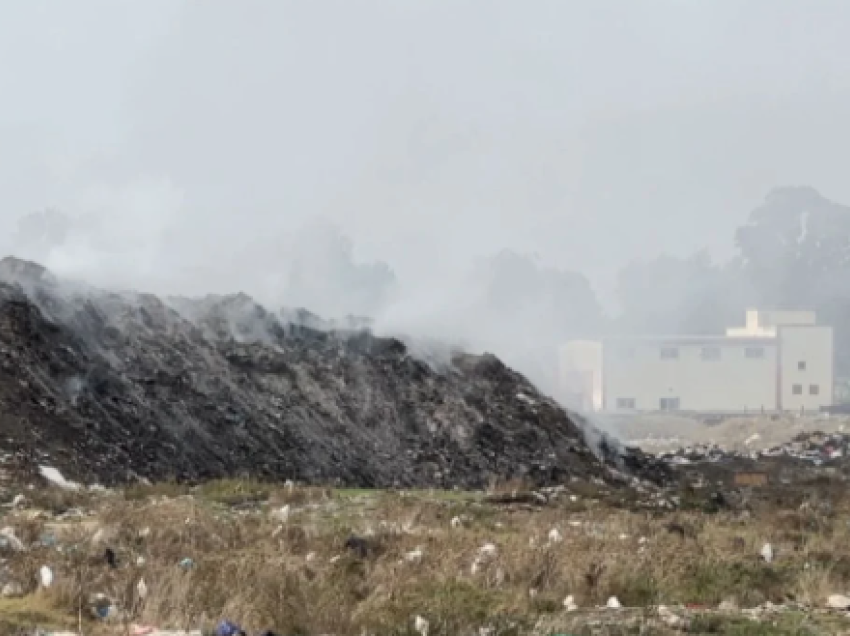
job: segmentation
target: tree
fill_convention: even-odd
[[[325,317],[342,317],[350,314],[373,318],[390,300],[397,284],[394,273],[385,262],[359,263],[354,260],[352,241],[330,223],[316,222],[301,231],[292,245],[291,266],[286,287],[285,302],[289,305],[303,306]]]
[[[741,318],[745,305],[737,279],[735,265],[718,266],[714,264],[706,250],[686,258],[664,255],[648,261],[633,261],[620,271],[617,292],[621,307],[621,314],[614,324],[615,332],[659,334],[721,334],[728,325]]]
[[[600,305],[587,278],[580,273],[543,266],[531,257],[505,250],[496,255],[480,260],[474,270],[470,288],[478,290],[466,312],[474,316],[475,332],[468,335],[468,339],[475,347],[496,352],[511,366],[520,370],[544,392],[556,395],[558,388],[556,349],[571,339],[592,337],[602,332],[604,319]]]
[[[767,307],[786,308],[811,308],[817,311],[820,321],[833,326],[835,333],[837,367],[844,373],[850,372],[850,208],[828,200],[811,187],[785,187],[772,190],[763,203],[751,213],[747,224],[738,229],[736,236],[741,271],[752,285],[754,304]]]

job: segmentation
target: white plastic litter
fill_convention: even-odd
[[[39,466],[39,472],[41,476],[53,485],[68,490],[80,490],[80,484],[66,480],[62,474],[55,468],[47,466]]]
[[[271,516],[276,520],[280,522],[284,523],[288,522],[290,516],[291,510],[290,506],[287,504],[277,510],[273,511]]]
[[[418,563],[422,561],[423,555],[423,551],[421,547],[416,547],[413,551],[407,552],[405,556],[405,560],[410,563]]]
[[[422,636],[428,636],[429,628],[429,622],[421,616],[417,615],[414,620],[414,629]]]
[[[474,575],[480,571],[481,567],[495,558],[497,554],[497,549],[494,543],[487,543],[480,547],[474,560],[471,566],[471,573]]]
[[[836,609],[845,610],[850,609],[850,597],[843,595],[839,594],[835,594],[828,597],[827,602],[827,607],[832,609]]]
[[[39,581],[42,587],[49,588],[52,584],[54,580],[54,576],[53,572],[51,568],[43,564],[39,571]]]
[[[23,596],[24,594],[22,586],[18,583],[14,582],[9,582],[4,584],[0,593],[0,597],[7,598],[13,598]]]

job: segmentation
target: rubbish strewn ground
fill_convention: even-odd
[[[597,423],[618,437],[651,453],[670,451],[683,446],[698,444],[714,444],[724,449],[745,452],[764,449],[784,444],[801,434],[819,431],[826,433],[850,432],[850,418],[841,415],[809,414],[785,414],[737,416],[701,416],[682,414],[644,414],[626,417],[601,417]]]
[[[657,634],[692,633],[782,635],[850,633],[850,498],[842,478],[825,478],[799,486],[806,500],[782,503],[767,497],[747,499],[742,491],[724,490],[720,501],[711,487],[688,486],[624,499],[618,490],[588,483],[533,492],[517,482],[491,492],[338,490],[232,481],[211,482],[195,488],[166,484],[96,492],[40,486],[8,497],[0,526],[3,557],[0,634],[33,634],[36,627],[95,635],[141,633],[145,627],[173,630],[213,630],[222,619],[234,622],[248,634],[309,635],[417,634],[421,636],[528,634]]]

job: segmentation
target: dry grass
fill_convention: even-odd
[[[495,634],[530,633],[541,619],[572,624],[585,614],[565,615],[562,602],[572,594],[581,608],[600,606],[614,595],[627,607],[686,604],[712,606],[729,599],[744,607],[795,601],[821,607],[828,594],[850,592],[850,530],[843,490],[828,489],[830,499],[805,510],[756,507],[745,521],[737,511],[708,515],[696,512],[654,513],[613,509],[605,505],[569,502],[547,506],[495,507],[479,496],[461,493],[373,493],[294,488],[242,482],[217,482],[193,489],[169,484],[98,496],[65,494],[57,509],[94,511],[89,517],[61,521],[27,511],[9,513],[1,525],[11,526],[28,545],[51,533],[59,543],[7,554],[10,577],[23,585],[28,596],[0,605],[0,627],[30,622],[55,625],[75,623],[81,611],[88,630],[104,627],[92,618],[87,607],[93,593],[107,594],[124,612],[117,624],[142,623],[174,628],[196,628],[226,617],[251,629],[272,628],[282,634],[413,634],[413,616],[428,618],[431,636],[478,633],[479,628],[493,628]],[[783,631],[742,631],[745,627],[710,627],[717,633],[802,634],[790,618]],[[349,534],[366,537],[370,551],[364,559],[344,548]],[[37,590],[38,569],[46,563],[54,569],[57,581],[48,590]],[[486,542],[497,546],[497,557],[471,570],[479,550]],[[757,554],[765,541],[773,543],[779,557],[766,565]],[[111,570],[102,558],[106,546],[116,551],[121,567]],[[290,518],[283,524],[269,512],[289,504]],[[137,584],[143,577],[149,591],[145,599],[138,598]],[[36,497],[46,511],[56,495]],[[549,544],[548,534],[556,527],[563,540]],[[685,538],[667,527],[673,522],[687,529]],[[464,515],[464,524],[453,528],[451,518]],[[421,549],[421,562],[409,555]],[[188,557],[195,566],[179,566]]]

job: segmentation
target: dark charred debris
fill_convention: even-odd
[[[582,428],[590,425],[565,411],[492,355],[452,353],[441,367],[412,354],[401,340],[374,336],[361,318],[332,324],[302,310],[272,313],[245,295],[161,299],[149,294],[108,292],[62,282],[36,264],[9,257],[0,262],[0,448],[8,469],[32,472],[47,463],[75,481],[113,485],[141,480],[173,480],[192,482],[225,477],[246,477],[362,487],[482,488],[496,481],[520,480],[539,486],[590,480],[610,485],[663,484],[670,478],[670,468],[635,449],[622,449],[602,436],[597,448],[590,448]]]

